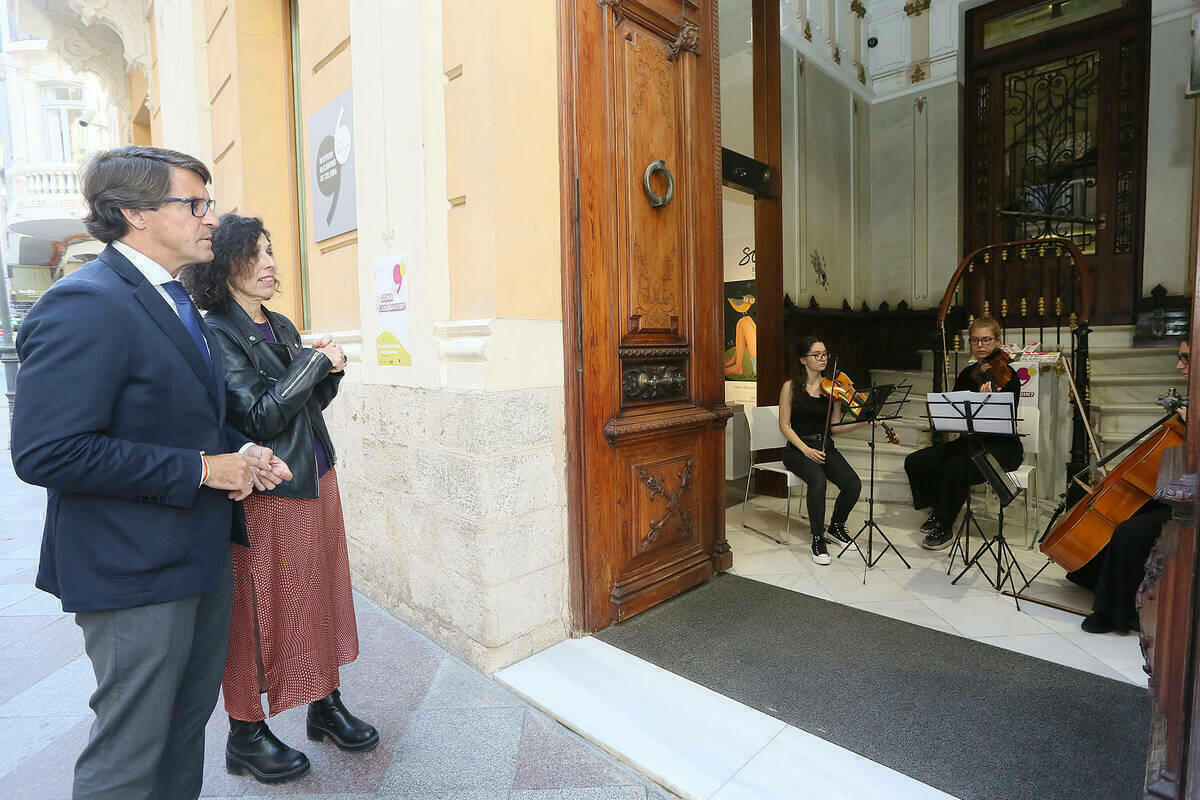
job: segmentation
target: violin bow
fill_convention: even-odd
[[[1102,464],[1105,460],[1103,454],[1098,445],[1088,416],[1084,411],[1082,401],[1068,361],[1060,353],[1059,358],[1065,369],[1073,399],[1078,406],[1091,447],[1099,463],[1097,465],[1106,476],[1109,470]]]

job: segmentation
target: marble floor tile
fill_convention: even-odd
[[[825,600],[833,601],[834,599],[815,577],[810,574],[791,574],[744,576],[751,579],[794,591]]]
[[[1144,658],[1141,652],[1138,635],[1135,631],[1127,634],[1091,634],[1078,630],[1060,634],[1089,654],[1111,667],[1123,673],[1139,671],[1144,663]]]
[[[446,656],[442,661],[430,685],[420,706],[421,710],[456,708],[501,708],[524,707],[524,703],[509,690],[451,656]]]
[[[1005,649],[1116,680],[1125,680],[1125,676],[1081,649],[1058,633],[986,637],[977,637],[976,641]]]
[[[378,788],[385,793],[425,791],[429,792],[459,789],[510,789],[515,778],[518,751],[526,710],[522,708],[475,708],[471,709],[439,709],[420,712],[413,720],[396,750],[394,761]]]
[[[0,610],[0,616],[20,616],[62,614],[62,602],[55,596],[35,589],[33,594]]]
[[[576,788],[540,790],[514,790],[508,796],[508,800],[646,800],[646,789],[640,786],[624,786],[622,787]]]
[[[496,674],[497,679],[586,738],[628,759],[642,772],[667,787],[688,797],[708,798],[784,727],[783,723],[595,639],[567,640]]]
[[[906,601],[914,598],[885,571],[867,571],[865,576],[860,566],[859,570],[838,572],[813,572],[814,576],[837,602],[846,604],[891,601]]]
[[[0,777],[16,768],[23,760],[36,754],[53,741],[84,720],[84,716],[39,716],[22,718],[14,717],[0,719]],[[72,761],[76,754],[71,754]]]
[[[951,634],[958,635],[957,631],[940,616],[919,600],[898,601],[851,603],[852,607]]]
[[[795,554],[783,548],[778,548],[767,551],[758,552],[742,555],[734,554],[734,567],[740,575],[749,576],[760,574],[803,574],[808,571]]]
[[[40,555],[40,542],[31,542],[24,545],[13,550],[0,554],[0,560],[31,560],[36,561]]]
[[[857,754],[793,727],[788,726],[712,796],[712,800],[861,800],[867,798],[886,798],[890,800],[954,800],[949,795]]]
[[[33,585],[27,584],[0,584],[0,609],[4,609],[30,597],[39,592]]]
[[[641,781],[632,771],[603,756],[579,737],[542,713],[531,709],[526,715],[519,749],[517,770],[513,785],[514,790],[551,789],[624,786],[641,786]]]
[[[1016,611],[1012,599],[994,594],[986,596],[970,596],[957,599],[927,598],[922,601],[964,636],[972,638],[981,637],[1047,633],[1051,630],[1032,616]]]
[[[1139,666],[1138,668],[1123,670],[1121,673],[1124,679],[1137,686],[1145,688],[1148,686],[1148,677],[1143,668]]]
[[[915,563],[912,571],[889,570],[888,574],[912,595],[919,599],[956,599],[972,596],[990,596],[996,593],[985,578],[974,569],[955,584],[951,584],[953,577],[946,574],[945,560],[918,568]]]
[[[43,717],[56,716],[79,717],[91,713],[88,701],[96,686],[93,669],[90,660],[85,656],[80,656],[0,705],[0,718],[17,717]]]

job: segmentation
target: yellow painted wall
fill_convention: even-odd
[[[561,269],[559,235],[558,106],[556,20],[554,13],[516,14],[504,4],[461,0],[443,0],[443,69],[445,76],[446,157],[451,318],[561,319]]]
[[[308,276],[311,329],[318,332],[360,329],[358,289],[358,233],[353,231],[318,242],[313,239],[312,211],[313,189],[308,118],[335,100],[352,87],[349,4],[343,0],[306,0],[299,4],[299,32],[300,74],[298,78],[298,97],[304,128],[302,142],[303,183],[306,203],[305,214],[308,243]],[[370,161],[362,154],[356,154],[355,162],[359,171],[370,168]]]
[[[293,159],[291,146],[290,63],[289,27],[286,4],[276,0],[206,0],[205,11],[209,97],[204,99],[211,107],[214,191],[219,212],[261,217],[271,234],[283,292],[269,305],[302,326],[300,273],[298,259],[298,237],[293,202]]]

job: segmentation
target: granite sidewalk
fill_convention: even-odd
[[[350,708],[380,729],[381,745],[369,754],[344,754],[328,743],[311,743],[304,736],[304,708],[291,709],[270,721],[283,740],[305,751],[313,764],[309,774],[288,784],[269,786],[225,773],[223,754],[227,723],[220,703],[209,725],[204,798],[296,797],[329,800],[403,799],[408,800],[645,800],[675,797],[555,722],[361,596],[356,596],[361,655],[343,670],[342,692]],[[92,719],[87,701],[95,683],[78,628],[56,599],[33,587],[45,502],[45,491],[21,483],[14,475],[8,450],[7,407],[0,395],[0,607],[0,797],[63,800],[69,797],[73,762],[85,742]]]

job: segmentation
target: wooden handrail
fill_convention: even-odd
[[[1090,319],[1094,294],[1094,288],[1090,269],[1084,261],[1084,256],[1077,246],[1068,239],[1052,237],[1047,238],[1006,242],[986,245],[975,250],[962,259],[948,284],[938,309],[937,326],[942,327],[953,303],[954,294],[962,278],[964,272],[977,256],[988,250],[998,250],[1014,247],[1038,247],[1059,246],[1067,249],[1079,277],[1080,287],[1080,307],[1078,317],[1082,322]]]

